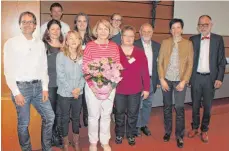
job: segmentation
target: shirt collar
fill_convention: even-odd
[[[151,40],[149,44],[144,42],[144,41],[141,37],[141,39],[143,46],[151,46],[152,44],[152,43]]]
[[[210,32],[207,36],[203,36],[201,33],[201,38],[204,37],[209,37],[210,39],[211,34]]]
[[[28,41],[30,40],[26,39],[26,38],[21,32],[20,37],[24,38],[22,39]],[[33,43],[36,39],[33,35],[31,40]]]

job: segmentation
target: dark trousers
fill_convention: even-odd
[[[30,139],[30,136],[28,128],[30,121],[30,108],[31,104],[34,106],[37,111],[41,116],[42,120],[41,135],[41,139],[42,151],[51,151],[51,147],[52,129],[54,121],[55,116],[53,111],[49,100],[45,102],[42,101],[42,84],[40,80],[38,83],[31,84],[33,83],[27,84],[26,82],[18,84],[17,85],[19,89],[19,90],[24,97],[26,103],[22,106],[17,105],[13,96],[12,99],[15,105],[17,112],[17,122],[18,120],[17,127],[19,141],[21,148],[22,151],[32,151],[32,147]]]
[[[185,126],[185,116],[184,107],[184,103],[186,92],[186,85],[185,88],[184,87],[183,91],[177,91],[176,88],[180,81],[170,81],[166,79],[167,82],[169,87],[169,91],[168,92],[162,91],[163,92],[164,114],[164,123],[165,133],[170,135],[172,131],[172,116],[173,98],[173,94],[174,92],[174,97],[176,116],[176,130],[175,134],[177,139],[179,138],[183,138],[184,134]]]
[[[202,101],[203,109],[203,114],[201,126],[201,131],[203,132],[207,132],[209,128],[208,128],[210,121],[211,111],[212,101],[214,97],[215,90],[214,88],[214,84],[211,79],[210,75],[202,75],[196,74],[196,78],[195,83],[191,85],[191,93],[193,105],[192,110],[192,128],[194,129],[198,129],[200,124],[200,110],[201,100],[203,97],[203,103]]]
[[[133,137],[135,133],[136,125],[137,123],[139,110],[141,97],[141,93],[133,94],[129,95],[117,94],[116,92],[115,99],[115,106],[116,110],[115,115],[115,124],[116,122],[115,130],[116,136],[120,136],[124,137],[125,133],[125,123],[126,123],[126,136],[129,137]],[[125,120],[125,115],[127,115],[127,118],[125,122]],[[125,114],[126,113],[128,114]]]
[[[62,136],[64,137],[68,136],[69,126],[70,115],[70,111],[71,111],[72,125],[73,133],[75,134],[79,134],[79,130],[80,116],[80,112],[82,104],[82,95],[80,95],[78,99],[74,99],[73,97],[63,97],[59,95],[57,96],[59,97],[58,99],[61,111],[61,118],[62,132]]]
[[[83,119],[89,118],[88,117],[88,111],[86,101],[85,94],[85,90],[83,90],[82,99],[82,109],[81,109],[83,112]]]
[[[58,97],[57,90],[59,88],[55,87],[50,87],[48,88],[49,98],[50,102],[55,115],[55,119],[53,127],[54,129],[56,126],[60,126],[61,124],[61,112],[59,104],[57,100]]]

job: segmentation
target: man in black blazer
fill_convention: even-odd
[[[201,100],[203,97],[203,116],[200,129],[201,129],[201,140],[204,142],[208,142],[208,135],[207,133],[210,121],[212,100],[214,99],[215,90],[221,87],[223,81],[226,63],[225,54],[224,44],[222,36],[215,34],[211,33],[212,23],[211,17],[207,15],[203,15],[199,17],[198,28],[200,34],[191,37],[190,40],[192,41],[194,50],[194,57],[193,72],[190,80],[192,101],[193,102],[192,113],[192,130],[188,133],[188,137],[192,138],[198,133],[198,129],[200,124],[200,108]]]
[[[148,61],[149,73],[151,77],[151,85],[149,97],[141,102],[141,105],[138,117],[137,128],[138,132],[136,132],[136,136],[137,136],[141,135],[141,131],[146,135],[148,136],[152,134],[151,133],[147,126],[150,118],[151,109],[152,107],[153,96],[158,86],[159,88],[159,80],[157,70],[157,58],[159,53],[160,45],[160,44],[152,40],[153,30],[152,26],[148,23],[146,23],[142,25],[139,32],[141,38],[135,41],[134,45],[141,48],[144,50]]]

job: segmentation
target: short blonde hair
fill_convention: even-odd
[[[105,26],[109,29],[109,34],[108,38],[109,40],[112,36],[112,32],[113,28],[109,21],[108,21],[104,19],[99,19],[101,20],[98,20],[96,24],[93,28],[92,33],[94,37],[98,38],[97,30],[99,25],[99,24],[103,24]]]
[[[135,36],[136,30],[133,26],[129,25],[127,25],[123,26],[123,28],[121,30],[121,35],[123,35],[125,31],[129,31],[127,30],[133,31],[133,32]]]
[[[73,34],[80,40],[78,41],[80,41],[78,46],[77,47],[77,58],[79,58],[83,56],[82,43],[82,39],[79,33],[79,32],[72,30],[70,30],[66,35],[65,41],[64,42],[64,46],[62,50],[63,50],[64,55],[69,57],[70,55],[69,48],[69,44],[68,46],[67,41],[70,35]]]

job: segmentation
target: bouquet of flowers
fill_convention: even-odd
[[[84,72],[85,72],[84,76],[86,80],[91,80],[93,83],[97,91],[97,95],[96,95],[98,99],[104,100],[108,98],[110,90],[116,87],[117,85],[122,79],[121,75],[120,70],[123,70],[123,68],[121,64],[113,61],[112,58],[99,58],[101,59],[96,59],[89,62],[83,67]]]

